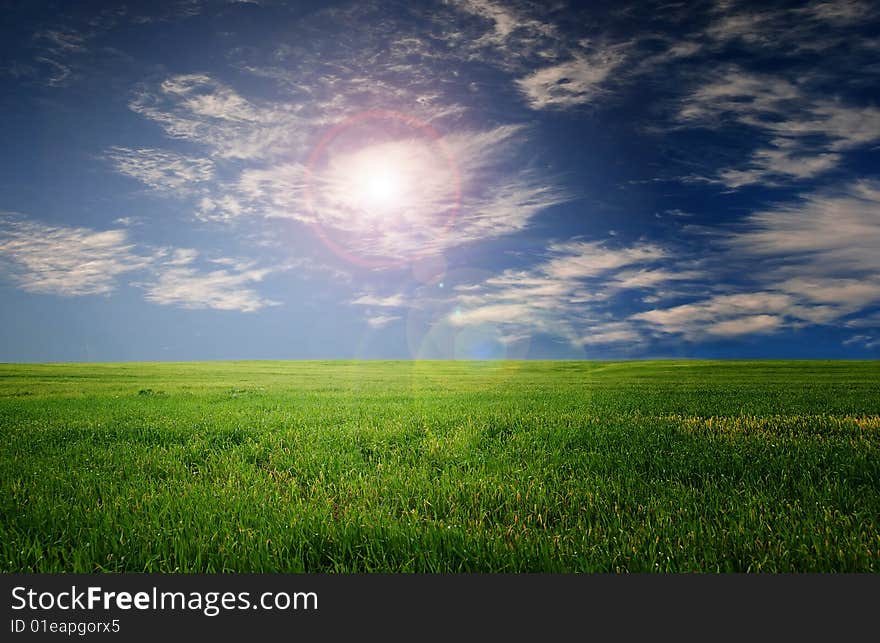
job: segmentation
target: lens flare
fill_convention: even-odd
[[[355,264],[373,268],[401,267],[443,251],[445,237],[451,232],[461,206],[462,195],[461,178],[457,161],[438,132],[428,124],[401,113],[389,111],[373,111],[356,115],[326,131],[308,158],[306,178],[306,204],[313,218],[313,229],[324,244],[337,255]]]

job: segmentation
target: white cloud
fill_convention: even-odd
[[[710,335],[735,336],[748,334],[765,333],[773,331],[783,325],[783,318],[777,316],[765,314],[745,316],[729,319],[709,324],[705,327],[705,332]]]
[[[875,312],[875,313],[862,316],[858,318],[848,320],[843,323],[843,326],[849,328],[859,328],[880,329],[880,312]]]
[[[829,304],[839,307],[841,311],[858,310],[875,301],[880,301],[880,279],[873,277],[862,279],[847,278],[849,279],[811,276],[790,278],[775,285],[778,290],[795,295],[806,301]],[[784,272],[794,272],[790,269]]]
[[[136,244],[128,240],[128,230],[97,231],[89,228],[45,224],[26,220],[17,216],[5,215],[0,220],[0,266],[11,280],[22,290],[33,293],[72,296],[108,294],[115,290],[120,276],[139,273],[154,276],[155,280],[134,284],[144,288],[146,300],[163,305],[174,305],[186,308],[208,308],[249,312],[277,303],[261,296],[253,286],[270,273],[284,268],[256,268],[253,261],[219,258],[208,260],[228,267],[220,270],[202,270],[193,265],[202,254],[193,249],[141,247],[138,253]]]
[[[305,200],[308,171],[301,163],[287,163],[264,169],[247,169],[240,175],[235,193],[236,203],[245,204],[245,212],[258,212],[264,215],[297,219],[310,223],[313,219],[307,211]]]
[[[672,270],[660,268],[647,269],[643,268],[636,270],[628,270],[617,273],[609,283],[620,289],[645,289],[676,281],[695,281],[704,277],[705,273],[699,270],[685,269]]]
[[[192,74],[194,75],[180,75],[169,78],[161,83],[160,89],[163,94],[177,100],[182,108],[192,114],[222,121],[245,122],[258,123],[268,115],[226,86],[205,75]]]
[[[385,315],[377,315],[372,317],[368,317],[367,320],[368,325],[373,328],[381,328],[386,326],[394,321],[401,319],[401,316]]]
[[[253,312],[265,307],[280,304],[263,297],[253,288],[253,284],[260,282],[273,270],[267,268],[259,269],[230,270],[222,269],[205,271],[186,265],[189,261],[177,261],[173,260],[156,268],[156,280],[142,285],[147,300],[160,305],[173,305],[188,309],[209,309],[246,312]]]
[[[456,327],[492,324],[509,334],[524,337],[535,334],[546,334],[564,339],[573,346],[581,348],[604,346],[626,349],[642,345],[654,335],[687,331],[688,336],[711,333],[732,335],[738,326],[767,329],[770,320],[762,319],[734,321],[735,317],[746,316],[749,297],[731,299],[721,314],[707,309],[691,329],[682,327],[700,308],[693,306],[664,315],[658,312],[644,316],[628,316],[620,311],[621,302],[633,300],[632,294],[657,302],[682,295],[666,290],[671,284],[686,284],[688,293],[704,288],[712,273],[698,267],[692,257],[682,256],[682,252],[647,242],[615,246],[593,241],[574,240],[569,242],[551,244],[544,259],[528,270],[508,270],[475,284],[462,284],[454,287],[453,310],[445,319]],[[763,306],[752,302],[758,316],[763,313]],[[712,308],[722,307],[725,302],[719,301]]]
[[[445,38],[413,31],[412,26],[386,16],[376,22],[376,6],[364,4],[316,12],[297,27],[309,32],[308,42],[277,46],[268,57],[243,48],[229,55],[239,69],[276,80],[288,95],[286,100],[255,100],[207,74],[178,74],[140,92],[130,103],[131,109],[160,125],[168,136],[204,145],[206,157],[239,161],[219,164],[223,171],[235,166],[238,175],[216,183],[209,192],[201,190],[195,216],[205,221],[231,221],[245,217],[284,217],[312,226],[316,235],[369,264],[397,263],[462,244],[482,241],[525,230],[540,211],[571,199],[544,171],[527,167],[520,151],[529,133],[522,127],[508,125],[468,131],[454,125],[464,109],[445,98],[442,83],[460,83],[449,74],[438,75],[412,57],[467,60],[469,53],[451,51],[439,43]],[[487,16],[492,34],[478,47],[519,46],[534,51],[553,44],[554,27],[527,15],[532,9],[515,10],[488,2],[473,2],[445,10]],[[410,191],[392,213],[372,214],[360,206],[360,191],[352,189],[352,176],[379,160],[393,166]],[[315,138],[351,116],[377,108],[391,112],[396,109],[431,126],[407,125],[401,120],[385,124],[392,135],[369,138],[383,128],[360,122],[332,141],[314,168],[305,161],[314,150]],[[331,19],[335,24],[360,25],[369,18],[375,29],[353,31],[346,47],[314,35]],[[136,167],[130,171],[157,184],[170,180]],[[394,35],[394,47],[388,47],[387,35]],[[180,173],[169,170],[175,182]]]
[[[548,19],[551,8],[536,2],[500,3],[487,0],[466,0],[452,4],[459,11],[483,18],[482,29],[473,29],[468,23],[460,24],[446,33],[446,41],[468,61],[479,61],[515,75],[514,84],[531,109],[566,109],[593,102],[604,93],[604,85],[636,49],[634,42],[600,43],[584,38],[572,38]],[[660,62],[694,54],[699,47],[697,43],[677,43],[661,56],[654,56],[652,62],[641,66],[646,69]],[[630,68],[625,76],[635,71]]]
[[[283,103],[268,103],[257,105],[247,100],[226,85],[205,74],[189,74],[170,77],[160,84],[157,92],[141,91],[129,104],[130,109],[158,123],[169,137],[196,142],[208,146],[212,154],[228,159],[263,159],[301,148],[307,134],[304,120],[299,113],[299,105]]]
[[[754,184],[809,179],[839,166],[844,152],[880,139],[880,109],[870,106],[848,105],[823,95],[809,93],[800,86],[784,78],[750,73],[732,66],[684,98],[677,118],[687,125],[715,129],[735,125],[757,129],[770,137],[769,142],[753,151],[751,158],[738,167],[721,168],[714,177],[704,177],[734,188]]]
[[[209,156],[240,161],[237,177],[214,184],[210,191],[201,188],[196,216],[202,220],[229,221],[248,216],[289,218],[314,227],[316,235],[368,263],[405,261],[417,254],[440,252],[449,247],[498,237],[524,230],[538,212],[572,198],[539,170],[509,166],[517,160],[528,133],[522,126],[502,125],[488,129],[464,131],[451,127],[441,128],[437,121],[461,110],[421,95],[413,117],[394,116],[356,119],[331,136],[309,167],[304,159],[317,150],[305,144],[318,133],[345,122],[342,115],[365,114],[356,87],[373,88],[372,76],[352,76],[329,96],[312,96],[328,78],[302,78],[296,90],[300,98],[286,102],[251,101],[208,75],[190,74],[169,77],[154,90],[141,92],[129,107],[162,126],[168,136],[205,145]],[[200,179],[209,179],[215,171],[211,161],[117,148],[114,158],[119,170],[167,193],[195,192]],[[395,204],[381,213],[363,206],[363,178],[378,165],[390,167],[400,188]],[[430,119],[417,121],[423,111]]]
[[[98,231],[87,228],[45,224],[7,216],[0,219],[0,259],[8,265],[10,278],[23,290],[34,293],[70,296],[105,294],[114,290],[116,280],[120,275],[151,266],[152,258],[136,254],[125,230]]]
[[[453,33],[458,45],[463,48],[469,58],[487,62],[507,70],[518,70],[529,61],[557,59],[567,46],[563,36],[553,24],[532,15],[539,6],[523,4],[517,7],[488,0],[465,0],[452,4],[457,10],[483,18],[489,28],[481,32]]]
[[[89,34],[81,33],[73,29],[49,29],[37,32],[33,36],[34,41],[40,45],[40,52],[33,60],[42,67],[42,82],[51,87],[61,87],[66,85],[75,78],[74,68],[80,64],[78,58],[87,52],[85,44],[89,38]]]
[[[809,2],[805,7],[798,10],[798,12],[818,20],[824,23],[829,23],[833,25],[858,25],[876,15],[876,6],[862,0],[834,0],[828,1]]]
[[[740,13],[724,15],[713,22],[706,30],[706,35],[713,39],[725,41],[740,39],[752,44],[766,44],[769,38],[766,31],[773,18],[773,14],[768,12],[760,13]]]
[[[499,46],[505,45],[516,35],[527,38],[529,34],[533,37],[538,34],[549,36],[556,35],[556,30],[550,25],[533,18],[527,18],[509,6],[504,6],[498,3],[487,0],[465,0],[456,4],[461,9],[474,15],[481,16],[492,22],[492,29],[478,40],[478,44],[489,44]]]
[[[630,318],[663,333],[684,335],[688,339],[698,340],[709,335],[731,336],[813,324],[835,324],[860,328],[861,320],[840,321],[880,304],[880,187],[875,182],[858,181],[836,189],[810,193],[795,201],[748,215],[739,225],[742,229],[719,240],[725,264],[743,266],[744,283],[734,284],[715,283],[715,289],[743,291],[717,294],[683,304],[635,313]]]
[[[772,185],[779,178],[798,180],[808,179],[832,169],[840,163],[842,156],[836,153],[818,152],[810,152],[789,139],[775,139],[768,148],[762,148],[755,151],[747,165],[747,169],[725,169],[718,172],[719,181],[729,187],[736,188],[746,185],[762,183],[766,185]]]
[[[206,196],[199,201],[199,206],[196,215],[197,218],[205,221],[228,221],[252,212],[254,208],[246,208],[238,198],[231,194],[224,194],[224,195],[212,197]],[[270,211],[264,212],[269,215]]]
[[[402,307],[407,305],[405,296],[400,293],[387,296],[379,296],[372,294],[365,294],[358,297],[350,303],[357,305],[381,307]]]
[[[172,252],[171,257],[164,261],[164,265],[179,266],[183,266],[191,264],[197,259],[200,253],[194,249],[185,249],[174,249]]]
[[[786,7],[773,3],[758,7],[735,2],[720,2],[709,12],[713,19],[704,32],[704,36],[718,48],[734,43],[748,46],[750,50],[776,50],[780,58],[808,51],[819,51],[826,52],[845,43],[848,49],[864,46],[868,39],[854,36],[850,29],[857,28],[877,14],[870,4],[861,0],[834,0],[833,2],[817,1]]]
[[[537,110],[549,108],[566,108],[591,102],[602,93],[602,84],[626,59],[624,46],[618,45],[604,48],[592,53],[577,53],[572,60],[539,69],[523,77],[516,80],[517,87],[525,96],[530,107]]]
[[[842,345],[847,346],[856,346],[860,345],[867,349],[871,349],[880,347],[880,337],[863,334],[858,334],[850,337],[842,342]]]
[[[33,38],[45,41],[56,53],[71,53],[84,51],[84,45],[86,38],[83,34],[70,30],[49,29],[35,34]]]
[[[646,322],[664,333],[684,334],[690,338],[698,338],[706,333],[727,335],[750,332],[751,328],[768,326],[771,322],[771,312],[779,313],[785,311],[793,305],[793,299],[785,294],[769,292],[715,295],[704,300],[663,309],[655,309],[631,315],[631,319]]]
[[[54,59],[41,56],[35,59],[35,61],[49,67],[44,80],[46,84],[52,87],[57,87],[65,85],[72,77],[73,71],[71,66],[60,62]]]
[[[208,159],[194,158],[164,150],[152,149],[133,149],[122,147],[113,147],[105,154],[113,163],[117,172],[135,179],[162,194],[184,195],[193,190],[193,184],[212,180],[214,176],[214,163]]]
[[[456,326],[477,325],[489,322],[500,323],[514,323],[527,321],[537,313],[535,305],[524,303],[491,303],[476,306],[472,308],[458,309],[450,316],[449,321]]]
[[[364,306],[368,307],[366,321],[371,328],[377,329],[385,327],[395,321],[402,319],[400,315],[391,314],[387,312],[381,312],[374,314],[372,309],[376,308],[380,309],[401,308],[409,306],[411,302],[409,302],[404,294],[400,293],[384,296],[378,295],[371,293],[367,293],[359,296],[350,302],[353,305]]]
[[[875,316],[853,317],[880,306],[880,188],[874,181],[858,181],[830,190],[820,190],[767,210],[754,212],[738,222],[734,230],[720,231],[691,240],[681,239],[675,250],[648,241],[621,247],[583,239],[549,245],[544,258],[529,269],[508,270],[477,283],[460,284],[453,289],[454,310],[447,319],[454,326],[493,324],[519,336],[543,332],[567,340],[572,346],[631,345],[677,336],[693,342],[742,337],[813,325],[834,325],[853,328],[880,328]],[[631,295],[636,293],[645,309],[622,313],[620,305],[638,306]]]
[[[595,323],[590,326],[589,332],[573,342],[577,345],[583,346],[623,344],[636,345],[642,343],[644,338],[640,332],[627,322],[610,322],[608,323]]]
[[[810,193],[795,201],[749,215],[746,219],[747,229],[729,239],[727,244],[739,253],[763,257],[781,256],[788,257],[796,276],[813,275],[850,278],[860,276],[874,276],[880,273],[880,185],[873,181],[856,181],[840,188]]]
[[[567,280],[593,277],[611,270],[627,266],[649,264],[667,256],[667,251],[655,244],[647,243],[619,249],[609,248],[598,242],[577,241],[565,243],[551,244],[548,249],[556,255],[541,267],[541,271],[548,276]]]
[[[675,270],[675,258],[669,251],[652,243],[640,243],[629,246],[613,247],[598,242],[571,241],[549,245],[545,259],[528,270],[508,270],[475,284],[463,284],[456,288],[453,301],[455,308],[446,319],[454,326],[468,326],[489,323],[497,325],[509,334],[522,337],[540,333],[562,337],[575,347],[606,345],[635,345],[644,338],[637,325],[631,320],[615,319],[612,310],[616,295],[626,291],[653,291],[672,280],[697,278],[703,275],[695,270]],[[662,261],[670,265],[665,271],[656,267]]]

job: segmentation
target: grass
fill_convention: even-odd
[[[687,572],[880,571],[880,362],[352,362],[0,365],[0,570],[7,572]]]

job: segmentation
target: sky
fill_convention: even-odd
[[[792,2],[691,1],[570,3],[490,0],[310,2],[203,0],[140,3],[5,1],[0,38],[0,362],[256,359],[449,359],[880,358],[880,4],[863,0]]]

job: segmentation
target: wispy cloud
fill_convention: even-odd
[[[872,278],[880,273],[880,183],[873,181],[855,181],[836,188],[829,188],[809,193],[794,201],[750,214],[745,221],[749,229],[729,238],[728,245],[738,253],[763,258],[786,256],[789,261],[777,270],[792,277],[819,276],[823,277]]]
[[[576,346],[584,347],[616,345],[638,346],[644,342],[644,338],[637,328],[627,321],[607,322],[594,322],[587,325],[587,329],[583,335],[572,339],[572,343]]]
[[[279,302],[262,297],[253,285],[262,281],[273,270],[265,268],[255,268],[200,270],[189,265],[181,265],[170,262],[166,265],[156,267],[156,280],[143,284],[146,300],[162,305],[171,305],[189,309],[210,309],[230,311],[253,312],[268,306],[278,305]]]
[[[34,34],[33,38],[40,51],[34,61],[42,65],[44,73],[41,78],[45,84],[51,87],[59,87],[68,84],[74,77],[74,58],[87,52],[85,44],[89,38],[88,34],[82,33],[70,28],[62,29],[47,29]]]
[[[387,294],[365,293],[352,300],[351,304],[366,307],[369,318],[400,318],[405,309],[418,320],[429,320],[437,337],[472,332],[503,345],[525,347],[536,334],[563,339],[574,348],[612,346],[625,351],[645,344],[644,324],[615,315],[614,309],[622,295],[655,293],[662,287],[680,280],[705,278],[694,270],[677,269],[677,260],[671,251],[649,243],[611,246],[600,242],[573,240],[549,246],[543,259],[530,268],[506,270],[479,280],[453,280],[453,285],[447,290],[424,286],[407,293],[399,292]],[[670,267],[665,272],[659,268],[663,263]],[[654,275],[640,280],[634,275]]]
[[[669,3],[654,14],[651,29],[629,33],[627,40],[609,40],[616,19],[634,12],[632,6],[608,14],[605,34],[596,37],[571,39],[551,22],[555,7],[526,2],[501,4],[486,0],[470,0],[454,4],[458,9],[485,19],[481,36],[466,29],[452,32],[451,36],[471,57],[516,75],[514,83],[532,109],[567,109],[592,104],[611,95],[613,91],[638,80],[652,82],[655,74],[671,72],[670,64],[690,63],[682,79],[711,75],[718,61],[710,59],[736,44],[739,59],[745,61],[772,53],[780,60],[802,52],[822,52],[825,58],[818,67],[841,65],[871,69],[862,58],[871,55],[872,40],[853,30],[880,18],[875,6],[861,0],[821,1],[799,6],[760,6],[736,1],[693,3],[687,7],[695,28],[683,24],[683,3]],[[788,149],[787,144],[774,145],[756,156],[754,174],[733,174],[725,178],[727,182],[740,185],[757,178],[762,168],[771,168],[784,176],[797,165],[794,161],[804,155],[795,150],[782,159],[776,147]],[[816,160],[810,177],[832,166],[830,157],[822,168]]]
[[[83,34],[70,30],[65,31],[54,29],[49,29],[35,34],[34,37],[47,43],[54,52],[63,53],[72,53],[84,51],[85,49],[84,45],[86,38]]]
[[[790,328],[819,325],[869,329],[880,325],[863,322],[880,301],[880,189],[874,181],[858,181],[830,190],[819,190],[770,209],[753,212],[731,228],[688,240],[685,234],[674,248],[647,242],[612,246],[602,242],[579,240],[550,244],[543,259],[526,270],[506,270],[479,283],[460,285],[448,304],[454,308],[447,319],[454,326],[493,324],[519,336],[541,333],[565,339],[573,346],[621,345],[632,346],[673,337],[693,342],[775,333]],[[714,251],[705,258],[707,241]],[[622,312],[624,305],[634,310]]]
[[[152,264],[152,257],[137,254],[125,230],[96,231],[88,228],[44,224],[6,215],[0,218],[0,259],[8,266],[8,275],[20,289],[34,293],[68,296],[107,294],[114,290],[116,279],[121,275],[146,268]]]
[[[480,283],[458,286],[452,302],[454,309],[446,319],[455,327],[490,323],[502,328],[506,334],[524,337],[539,333],[563,338],[575,347],[617,344],[634,345],[643,341],[643,336],[635,322],[612,315],[614,298],[625,291],[643,293],[655,292],[657,288],[681,278],[695,278],[701,276],[694,271],[660,270],[661,261],[676,265],[671,251],[652,243],[612,246],[599,242],[577,240],[570,242],[551,244],[543,261],[528,270],[507,270]]]
[[[39,223],[16,215],[3,215],[0,219],[0,265],[8,278],[20,289],[31,293],[58,295],[67,297],[108,294],[117,289],[120,278],[126,275],[139,275],[147,281],[133,282],[144,289],[146,300],[163,305],[173,305],[185,308],[208,308],[248,312],[279,303],[262,297],[254,287],[268,275],[285,267],[258,267],[254,261],[218,257],[204,263],[224,266],[216,270],[194,265],[201,254],[192,248],[159,248],[137,244],[130,240],[128,231],[120,229],[99,231],[87,228]]]
[[[384,296],[371,293],[366,293],[360,295],[350,302],[353,305],[365,307],[367,324],[372,328],[379,329],[401,319],[403,315],[391,313],[389,309],[402,309],[410,306],[412,302],[402,292]]]
[[[842,342],[842,346],[862,346],[867,349],[871,349],[880,347],[880,337],[872,335],[862,334],[858,334],[850,337]]]
[[[878,311],[873,313],[862,315],[854,319],[847,319],[842,325],[847,328],[868,329],[875,329],[880,330],[880,311]]]
[[[291,149],[300,149],[305,138],[298,106],[293,104],[264,102],[256,104],[244,98],[228,86],[205,74],[174,75],[162,82],[156,91],[142,89],[129,104],[130,109],[158,123],[169,137],[205,144],[212,154],[222,158],[239,159],[265,159]]]
[[[385,296],[380,296],[373,294],[364,294],[354,299],[351,303],[355,305],[378,307],[389,307],[394,308],[406,306],[406,297],[401,293],[391,295]]]
[[[808,50],[825,51],[845,43],[848,36],[852,35],[848,28],[860,26],[878,17],[876,7],[862,0],[836,0],[829,2],[824,0],[786,6],[770,3],[758,5],[742,2],[721,2],[716,4],[710,12],[713,19],[703,34],[710,40],[721,45],[740,43],[759,50],[775,50],[785,57]],[[848,44],[860,46],[858,39]]]
[[[509,70],[521,70],[524,64],[534,60],[545,61],[558,58],[566,46],[564,35],[552,23],[541,16],[538,6],[524,3],[496,2],[489,0],[465,0],[451,4],[457,10],[483,20],[476,29],[467,31],[467,38],[461,38],[466,34],[453,32],[446,37],[460,38],[467,54],[471,59],[490,60],[496,65]],[[467,29],[462,24],[459,29]]]
[[[553,278],[568,280],[587,279],[610,271],[628,266],[650,264],[667,256],[668,252],[656,244],[649,243],[620,248],[608,248],[599,242],[573,241],[573,242],[550,244],[549,249],[555,256],[541,266],[541,272]]]
[[[72,77],[72,68],[67,64],[65,64],[53,58],[42,56],[38,56],[34,60],[42,65],[46,71],[43,82],[52,87],[64,86]]]
[[[738,125],[756,130],[769,138],[765,146],[757,148],[744,166],[721,169],[713,180],[733,188],[756,183],[770,184],[783,180],[800,180],[814,177],[837,166],[843,158],[842,152],[880,139],[880,109],[870,106],[847,105],[830,98],[810,93],[800,86],[785,78],[755,74],[736,68],[729,68],[684,99],[678,116],[680,121],[688,125],[714,129]]]
[[[378,328],[382,328],[395,321],[401,319],[401,316],[389,315],[375,315],[367,318],[367,322],[370,327],[378,329]]]
[[[793,304],[793,299],[785,294],[767,292],[716,295],[696,302],[663,309],[656,309],[634,314],[631,319],[648,323],[656,330],[666,333],[684,335],[687,339],[696,340],[704,339],[706,335],[730,336],[770,331],[782,325],[784,320],[780,314],[788,310]]]
[[[633,42],[606,43],[568,36],[548,18],[547,7],[531,3],[501,3],[488,0],[468,0],[452,4],[459,11],[483,19],[478,28],[460,26],[461,31],[447,32],[447,39],[455,42],[467,58],[491,65],[513,75],[513,82],[529,107],[535,110],[550,109],[566,109],[592,102],[604,93],[603,84],[627,59],[633,48]]]
[[[159,193],[169,195],[185,195],[193,191],[195,184],[210,181],[214,178],[214,164],[210,159],[196,158],[164,150],[152,149],[134,149],[122,147],[113,147],[105,154],[112,163],[117,172],[139,181]]]
[[[667,308],[660,307],[634,314],[631,319],[649,323],[656,330],[698,339],[707,335],[734,335],[767,332],[780,328],[819,324],[851,325],[845,318],[880,305],[880,208],[880,188],[874,182],[858,181],[834,190],[823,190],[808,194],[796,201],[750,214],[741,224],[743,230],[718,237],[719,249],[727,265],[742,265],[749,279],[737,285],[716,282],[714,288],[729,291]]]
[[[566,108],[591,102],[603,92],[603,83],[626,59],[626,45],[615,45],[604,47],[592,53],[577,52],[570,60],[538,69],[531,73],[516,80],[516,85],[526,98],[530,107],[537,110],[549,108]]]
[[[809,3],[804,7],[795,11],[823,22],[838,25],[848,25],[859,24],[872,17],[876,17],[876,6],[864,0],[837,0],[829,1],[822,0]]]

